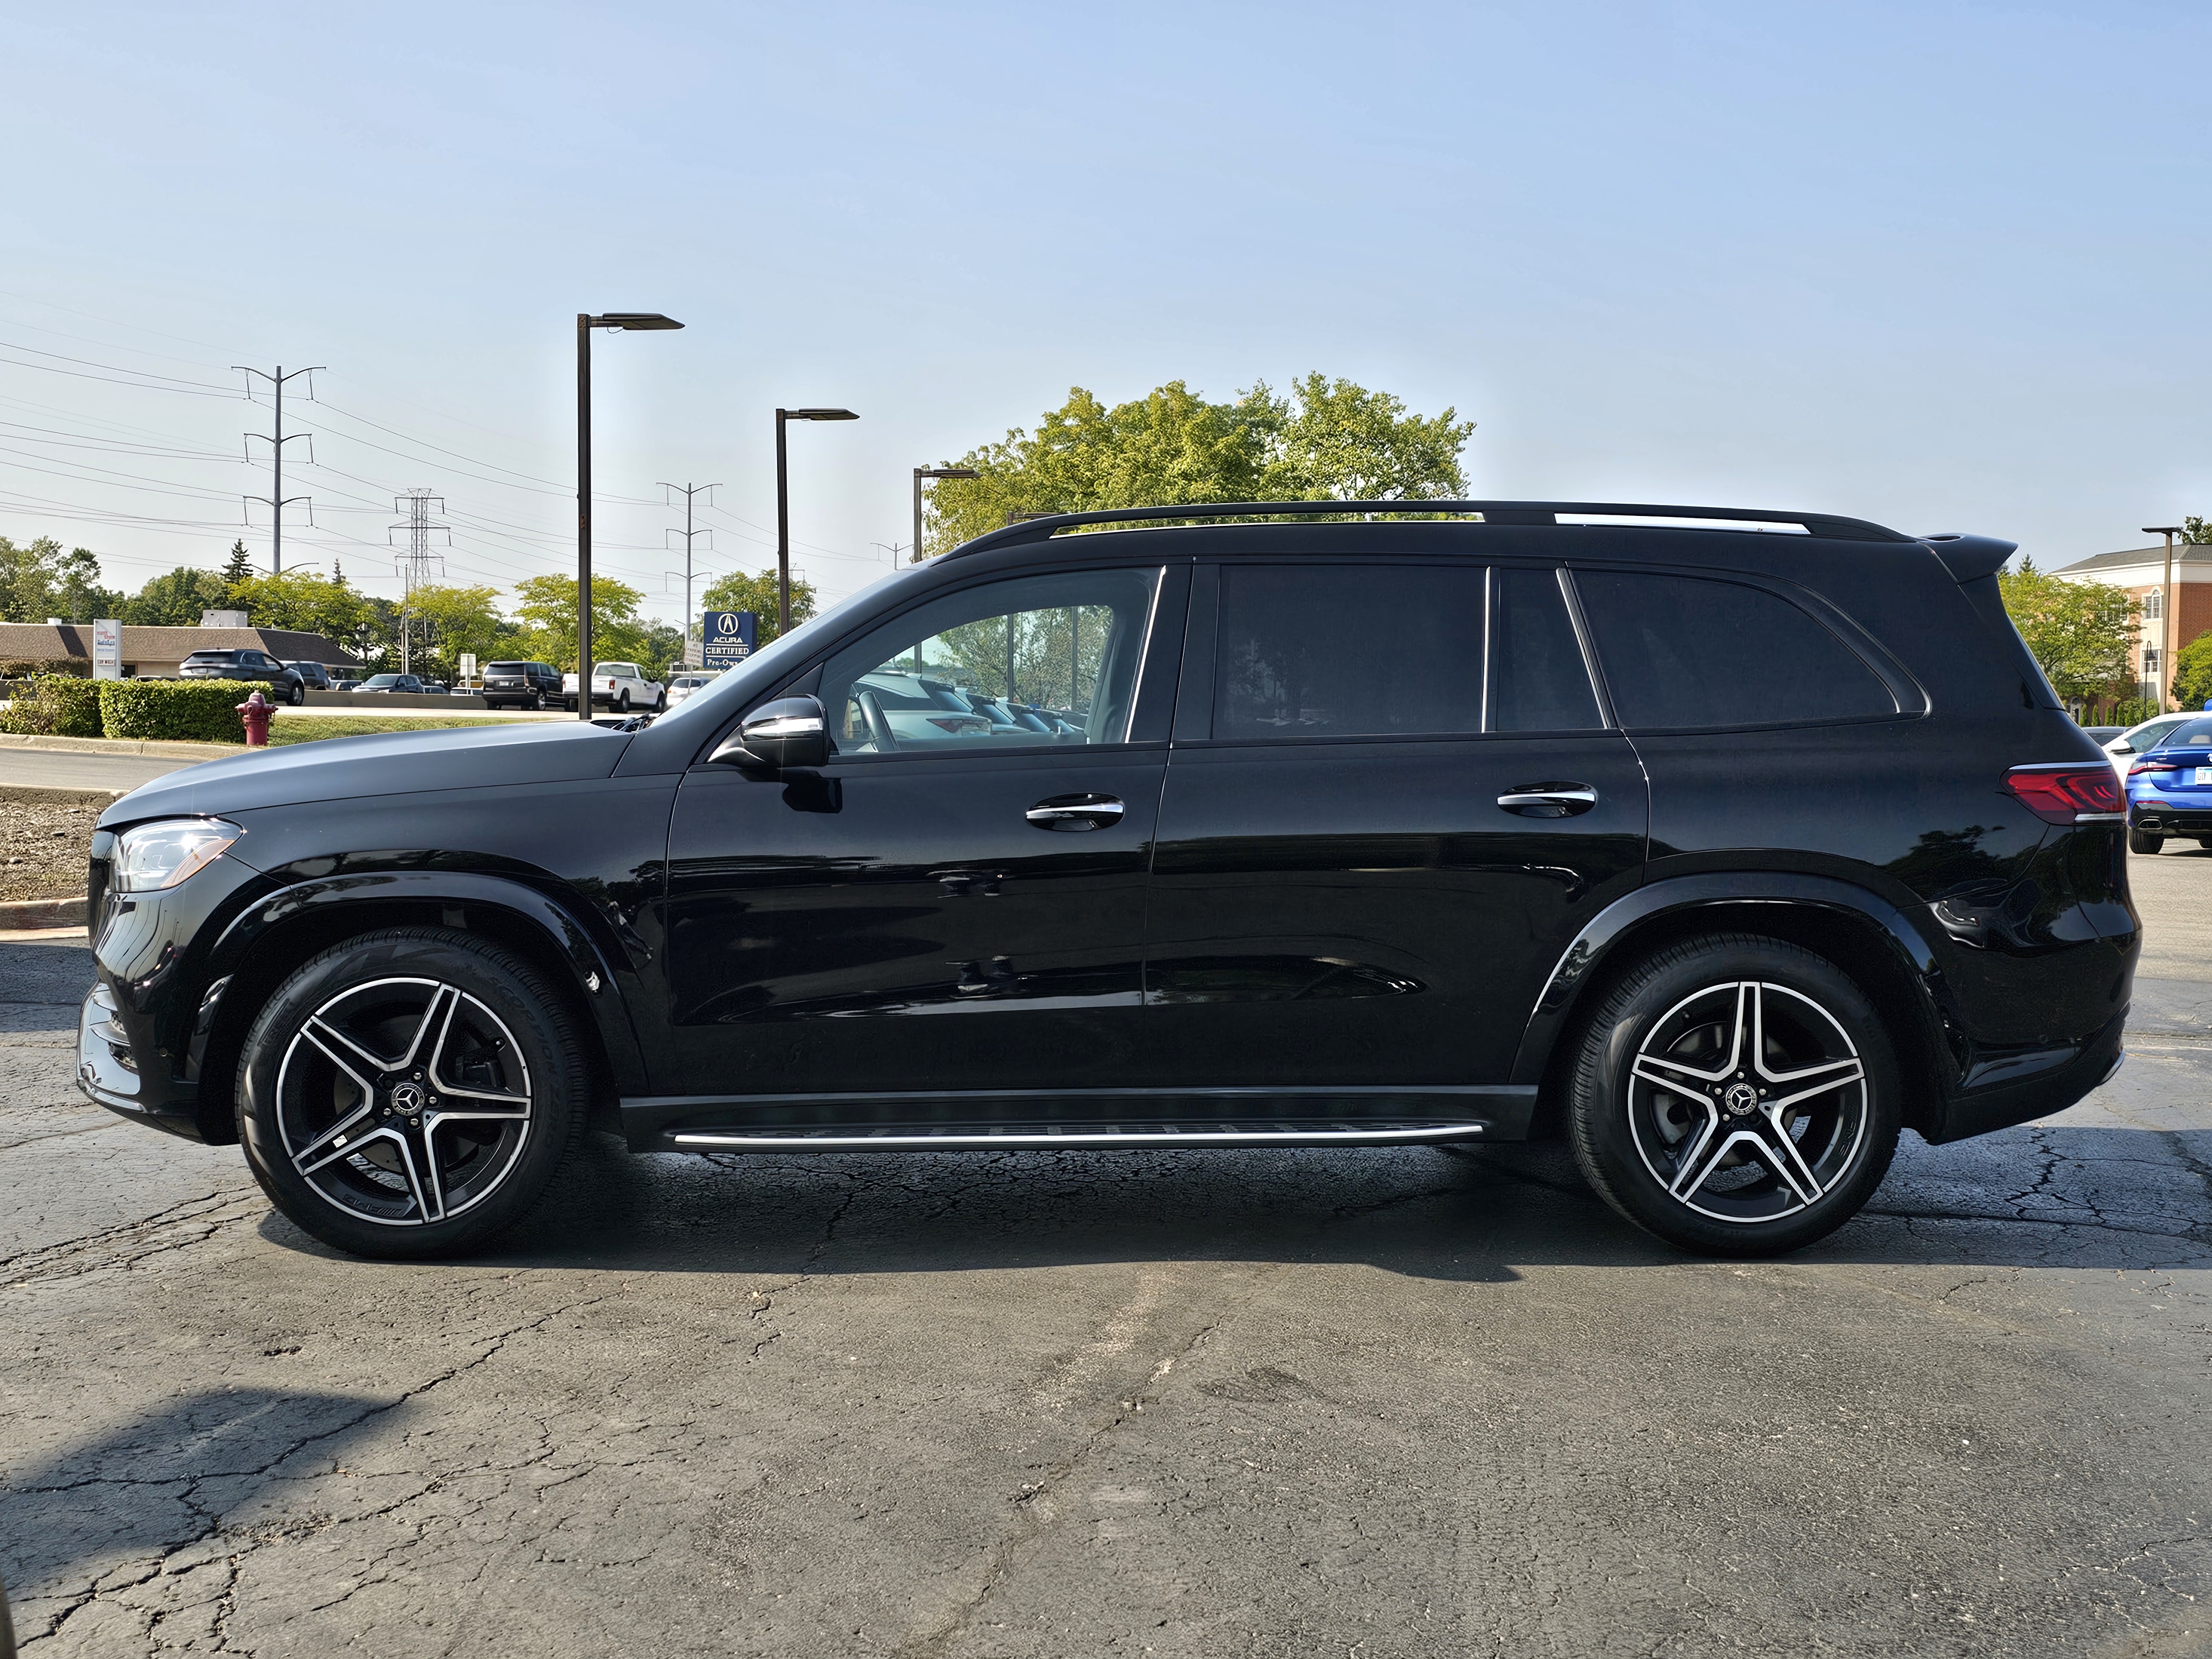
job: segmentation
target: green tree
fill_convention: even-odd
[[[450,679],[458,674],[459,656],[465,652],[477,656],[480,665],[499,653],[500,641],[516,632],[515,627],[501,615],[497,606],[498,589],[486,586],[460,586],[434,585],[416,588],[412,610],[411,655],[416,672]]]
[[[1267,499],[1439,499],[1462,495],[1467,485],[1457,458],[1475,426],[1449,408],[1432,418],[1408,413],[1401,399],[1315,373],[1293,382],[1291,398],[1279,397],[1262,381],[1227,403],[1210,403],[1178,380],[1143,398],[1109,408],[1086,389],[1073,387],[1066,404],[1045,414],[1034,434],[1016,428],[1002,441],[980,446],[953,464],[979,471],[978,479],[940,481],[933,494],[922,551],[934,554],[1007,523],[1010,515]]]
[[[302,570],[253,576],[229,586],[228,595],[231,606],[246,610],[252,626],[315,633],[340,642],[349,641],[366,612],[362,596],[341,582]]]
[[[1999,581],[2006,609],[2031,652],[2063,701],[2094,701],[2119,694],[2136,684],[2135,647],[2141,605],[2122,589],[2099,582],[2069,582],[2039,571],[2029,559],[2017,571],[2000,574]]]
[[[254,579],[258,573],[242,540],[235,540],[221,574],[227,586],[234,586]]]
[[[70,622],[88,622],[119,614],[123,596],[100,586],[99,561],[94,553],[82,547],[66,550],[51,536],[21,545],[0,535],[0,620],[39,623],[52,616]]]
[[[757,618],[757,647],[769,644],[780,633],[775,570],[765,569],[753,575],[736,571],[718,580],[706,589],[700,601],[700,611],[753,611]],[[791,583],[791,611],[794,627],[817,614],[817,592],[811,583],[794,576]]]
[[[2184,711],[2203,709],[2212,697],[2212,629],[2201,634],[2176,653],[2173,678],[2173,692],[2178,707]]]
[[[2185,542],[2194,544],[2212,544],[2212,520],[2192,516],[2184,518],[2184,534]]]
[[[229,596],[228,586],[217,573],[181,565],[166,574],[151,579],[123,608],[118,619],[131,624],[150,626],[197,626],[204,610],[227,607]]]
[[[529,579],[516,586],[516,614],[521,627],[514,637],[514,649],[572,673],[577,667],[577,581],[572,577],[549,574]],[[593,655],[595,661],[632,659],[646,666],[650,657],[648,629],[636,612],[643,597],[640,591],[614,579],[594,575],[592,586]]]

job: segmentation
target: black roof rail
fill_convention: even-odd
[[[1373,501],[1315,500],[1185,504],[1101,510],[1030,517],[972,539],[940,556],[948,559],[995,548],[1045,541],[1063,530],[1088,526],[1181,520],[1313,516],[1346,514],[1478,517],[1487,525],[1555,526],[1561,521],[1653,520],[1692,523],[1710,522],[1713,528],[1790,526],[1814,538],[1863,541],[1905,542],[1915,538],[1867,521],[1826,514],[1665,505],[1439,499]]]

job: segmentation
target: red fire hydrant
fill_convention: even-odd
[[[276,710],[264,698],[263,693],[257,690],[242,703],[234,708],[241,714],[246,730],[246,740],[248,746],[264,746],[267,745],[270,721]]]

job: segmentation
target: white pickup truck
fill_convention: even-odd
[[[624,714],[638,710],[661,712],[665,703],[665,688],[657,680],[646,677],[637,664],[622,661],[595,662],[592,677],[591,697],[593,707],[606,707]],[[578,703],[578,676],[573,672],[563,675],[562,695],[568,710],[574,712]]]

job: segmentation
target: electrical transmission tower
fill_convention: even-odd
[[[684,574],[684,594],[682,653],[685,666],[692,665],[691,625],[692,622],[693,543],[696,535],[705,534],[709,537],[708,550],[713,551],[711,528],[693,529],[693,497],[698,493],[719,488],[718,484],[678,486],[663,482],[662,487],[667,491],[679,491],[685,496],[685,526],[681,532],[670,530],[664,532],[664,545],[667,535],[681,534],[685,540],[686,568]]]
[[[273,374],[246,366],[233,366],[237,370],[248,375],[247,393],[251,397],[251,377],[258,374],[270,382],[274,393],[274,434],[246,434],[246,443],[257,439],[272,443],[272,489],[270,497],[245,497],[246,501],[262,501],[272,507],[272,574],[281,574],[283,507],[292,502],[312,502],[309,496],[284,497],[281,482],[284,444],[297,438],[312,437],[307,432],[285,435],[283,428],[283,388],[288,380],[319,371],[324,366],[315,366],[286,374],[279,364]]]
[[[449,527],[432,521],[432,511],[444,512],[443,497],[435,496],[427,489],[415,489],[395,499],[395,511],[407,514],[404,522],[391,526],[387,535],[406,530],[410,538],[406,552],[396,563],[396,570],[405,579],[401,623],[402,673],[411,673],[411,616],[416,592],[437,565],[434,575],[443,578],[443,556],[430,550],[430,537],[434,532],[445,534],[450,544]]]

